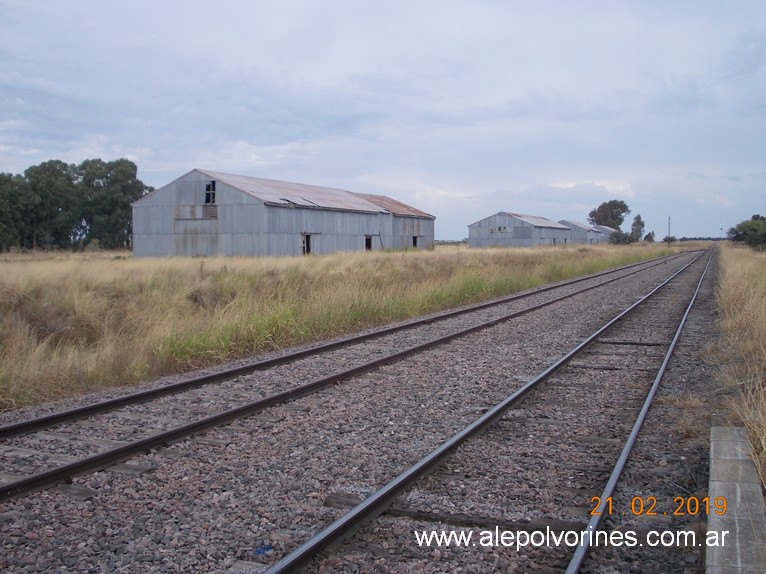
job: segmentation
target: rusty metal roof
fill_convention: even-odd
[[[212,179],[226,184],[261,200],[270,205],[303,207],[379,213],[389,213],[419,217],[433,217],[408,205],[384,196],[361,194],[339,189],[247,176],[196,169]]]
[[[373,203],[374,203],[384,210],[397,215],[411,216],[418,217],[435,219],[435,216],[422,211],[394,199],[382,195],[366,194],[350,192]]]

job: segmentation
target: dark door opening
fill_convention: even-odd
[[[417,248],[418,246],[418,238],[417,236],[413,236],[412,239],[412,246],[413,248]]]
[[[371,251],[372,249],[372,236],[365,236],[365,250],[367,251]]]
[[[305,234],[303,236],[302,249],[303,255],[307,255],[311,253],[311,235]]]

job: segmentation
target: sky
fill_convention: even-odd
[[[756,213],[766,213],[766,1],[753,1],[431,0],[133,0],[129,3],[94,0],[0,0],[0,172],[22,174],[29,167],[53,159],[78,164],[86,159],[131,159],[144,183],[158,188],[196,168],[387,195],[434,215],[436,240],[458,240],[468,236],[467,225],[501,211],[586,222],[589,212],[605,201],[621,199],[632,209],[621,229],[628,231],[636,214],[657,237],[716,237]]]

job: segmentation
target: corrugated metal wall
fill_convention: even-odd
[[[194,171],[147,196],[134,205],[134,256],[266,256],[282,256],[301,255],[308,245],[313,255],[343,251],[398,249],[411,247],[434,248],[434,220],[394,215],[388,213],[367,213],[266,205],[256,198],[219,181],[216,186],[215,209],[217,217],[211,218],[212,210],[205,208],[205,186],[210,181],[201,173]]]
[[[541,227],[537,227],[510,215],[506,213],[498,213],[468,226],[469,234],[469,247],[529,247],[543,245],[565,244],[571,242],[569,229],[564,229]]]

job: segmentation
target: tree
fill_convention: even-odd
[[[643,220],[639,213],[634,217],[631,229],[630,236],[632,242],[636,242],[640,241],[642,236],[643,236],[645,225]]]
[[[22,248],[31,247],[34,235],[33,231],[37,224],[35,216],[36,207],[39,202],[39,198],[33,194],[26,179],[21,175],[0,174],[0,251],[16,248]]]
[[[726,235],[733,241],[738,242],[742,242],[752,247],[761,248],[766,248],[766,217],[756,214],[749,220],[746,220],[729,229]]]
[[[650,243],[656,242],[655,241],[655,235],[654,231],[650,231],[650,232],[646,234],[643,240],[644,241]]]
[[[16,247],[24,249],[45,248],[65,248],[86,244],[95,238],[103,248],[130,247],[132,240],[132,203],[151,190],[137,178],[137,167],[133,162],[123,159],[107,162],[97,159],[83,161],[78,167],[58,160],[51,160],[27,169],[22,176],[0,173],[0,251]]]
[[[624,220],[625,216],[630,213],[630,209],[624,201],[620,200],[611,200],[602,204],[589,213],[588,220],[591,224],[598,225],[603,225],[617,229],[619,229]]]
[[[609,236],[609,243],[612,244],[626,245],[633,242],[631,234],[618,230]]]
[[[32,202],[30,217],[31,247],[68,247],[72,242],[76,227],[80,219],[81,201],[76,184],[77,174],[75,166],[56,160],[50,160],[39,165],[28,168],[24,175],[30,190]]]
[[[0,173],[0,252],[20,245],[21,238],[19,222],[21,217],[19,201],[19,183],[24,180],[18,176],[14,176],[10,174]]]
[[[78,168],[81,178],[80,184],[86,201],[83,216],[85,228],[85,243],[95,239],[102,248],[117,248],[130,247],[132,240],[132,204],[149,190],[137,177],[137,166],[126,158],[104,163],[101,159],[85,160]]]

